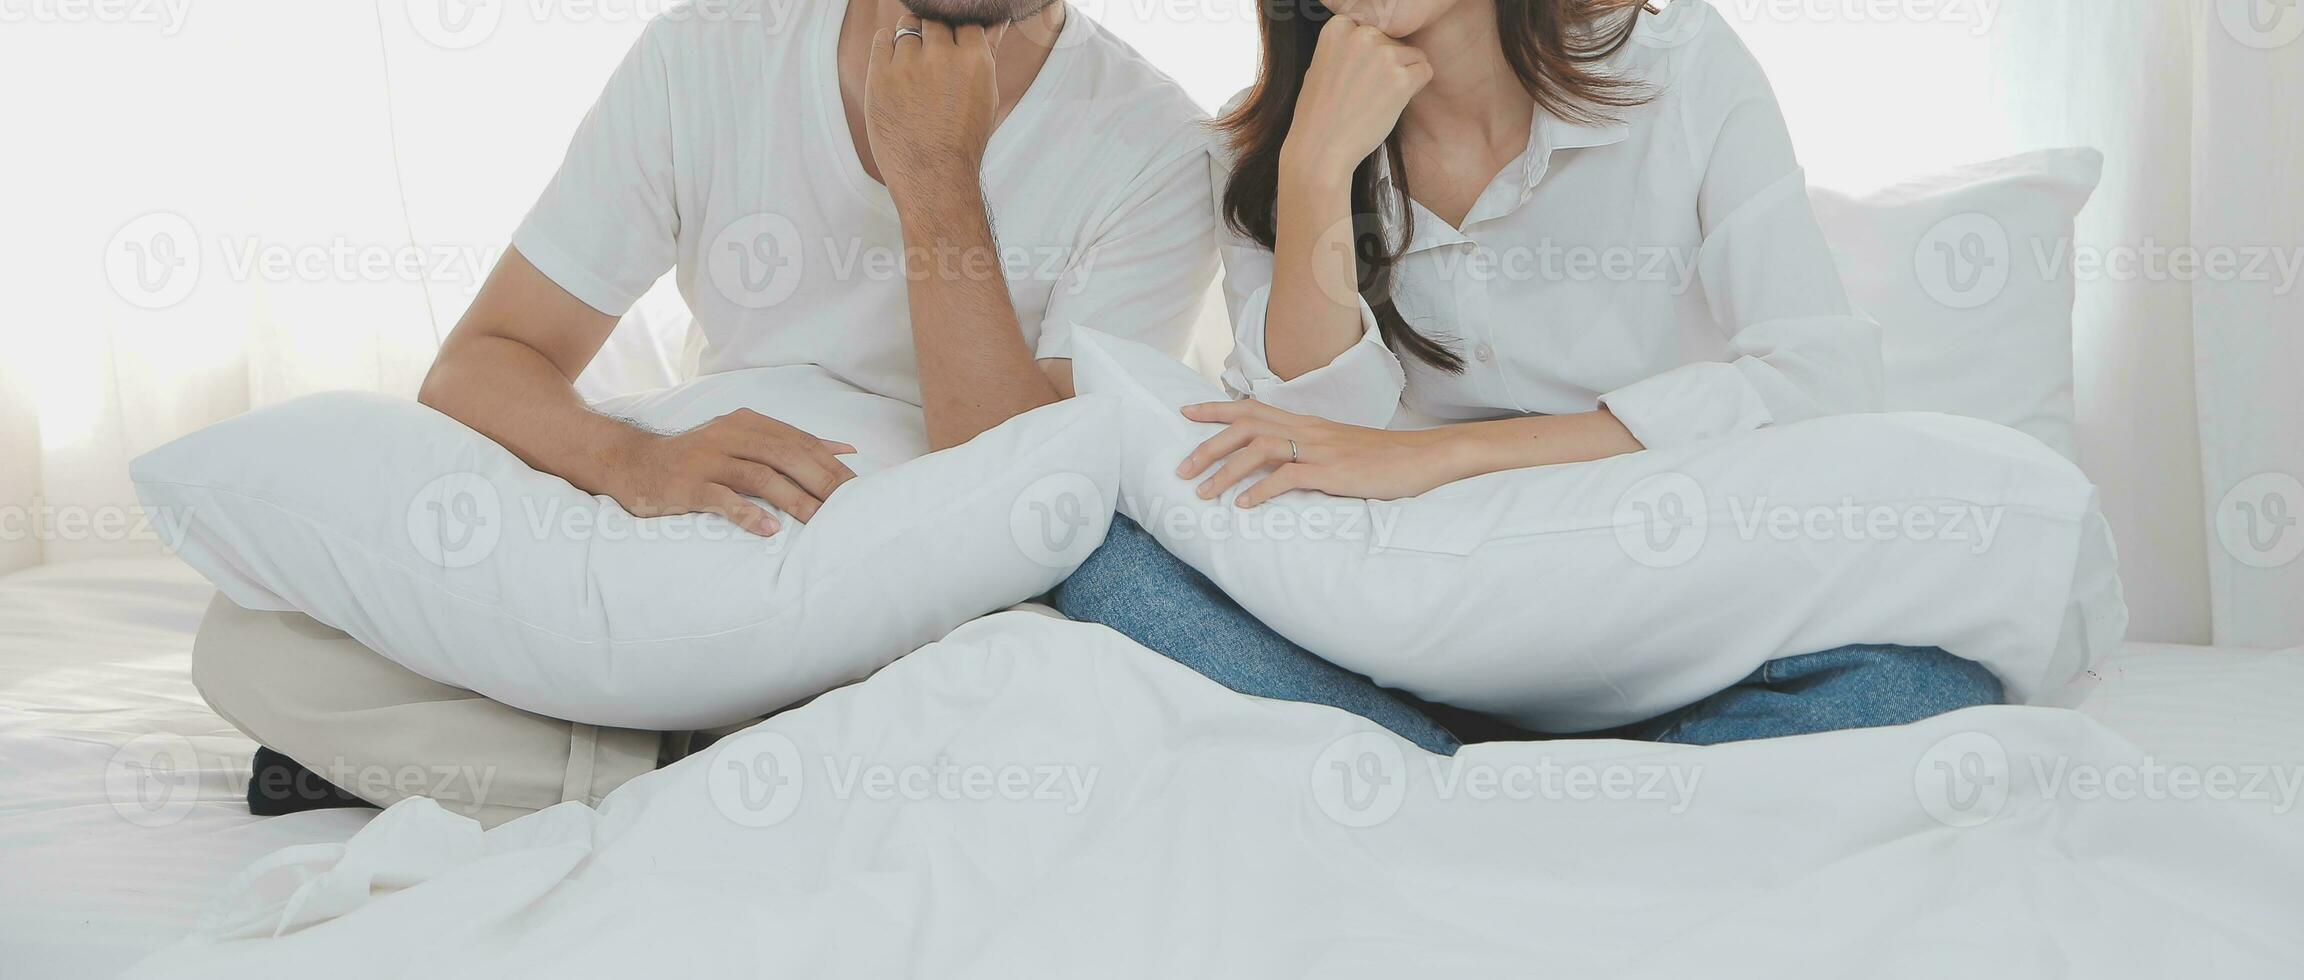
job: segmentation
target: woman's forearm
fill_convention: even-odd
[[[1490,473],[1541,466],[1600,460],[1643,450],[1645,446],[1610,412],[1604,408],[1592,412],[1553,416],[1534,416],[1447,426],[1448,456],[1453,479],[1465,479]]]
[[[1186,406],[1182,414],[1192,421],[1223,424],[1227,427],[1197,447],[1177,468],[1178,477],[1204,479],[1195,490],[1202,499],[1215,499],[1258,472],[1267,473],[1234,500],[1237,507],[1254,507],[1292,489],[1312,490],[1347,497],[1388,500],[1415,497],[1445,485],[1495,472],[1601,459],[1642,450],[1640,442],[1606,409],[1575,415],[1519,418],[1408,431],[1377,429],[1289,412],[1246,398]]]
[[[1357,269],[1353,254],[1350,190],[1351,167],[1297,158],[1284,149],[1277,191],[1274,275],[1264,326],[1265,361],[1281,380],[1290,380],[1325,366],[1359,341],[1362,331],[1357,285]]]

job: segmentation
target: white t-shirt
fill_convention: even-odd
[[[1465,370],[1451,374],[1388,350],[1363,302],[1363,339],[1326,366],[1283,382],[1265,362],[1265,313],[1273,271],[1271,252],[1229,235],[1225,253],[1227,295],[1238,335],[1226,379],[1234,388],[1286,409],[1368,426],[1410,427],[1522,414],[1570,414],[1606,406],[1650,449],[1817,416],[1880,410],[1882,367],[1879,328],[1853,310],[1814,215],[1777,101],[1758,63],[1711,4],[1678,2],[1642,23],[1606,70],[1645,83],[1654,101],[1617,112],[1619,123],[1580,127],[1538,110],[1527,149],[1485,188],[1458,229],[1417,204],[1409,249],[1395,270],[1393,300],[1408,324],[1458,351]]]
[[[891,196],[860,166],[842,108],[834,56],[844,3],[748,3],[676,8],[649,24],[577,131],[561,168],[517,231],[512,243],[540,272],[604,314],[621,315],[670,268],[706,342],[698,367],[703,372],[812,363],[865,391],[920,403],[899,223]],[[1005,275],[1025,339],[1040,358],[1068,358],[1071,327],[1078,323],[1183,355],[1199,300],[1215,271],[1216,220],[1209,211],[1208,132],[1200,111],[1173,82],[1077,11],[1071,11],[1048,61],[989,143],[982,175],[1003,269],[946,258],[962,274]]]

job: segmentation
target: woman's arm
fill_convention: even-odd
[[[1264,359],[1273,374],[1285,382],[1328,365],[1359,341],[1364,333],[1352,240],[1350,189],[1353,166],[1302,160],[1289,155],[1300,142],[1294,135],[1283,150],[1277,193],[1273,280],[1265,312]]]
[[[1265,361],[1281,380],[1291,380],[1325,366],[1361,340],[1364,331],[1353,243],[1351,181],[1358,166],[1383,146],[1409,101],[1431,78],[1431,65],[1420,50],[1338,15],[1324,25],[1281,151],[1276,192],[1275,270],[1265,329]]]
[[[1533,416],[1447,426],[1465,458],[1464,466],[1470,471],[1458,479],[1508,470],[1597,460],[1642,451],[1645,446],[1606,407],[1597,411],[1555,416]]]
[[[1677,82],[1672,106],[1683,130],[1697,135],[1697,214],[1702,239],[1695,270],[1714,323],[1726,333],[1731,359],[1686,364],[1606,393],[1599,399],[1651,448],[1667,448],[1822,416],[1879,411],[1884,396],[1880,328],[1853,309],[1815,215],[1783,115],[1759,63],[1731,32],[1722,27],[1707,35],[1701,55]]]
[[[1293,412],[1373,427],[1385,427],[1398,412],[1407,377],[1398,356],[1386,347],[1369,306],[1354,299],[1359,318],[1354,341],[1322,367],[1284,379],[1265,360],[1267,325],[1275,284],[1275,257],[1272,249],[1232,231],[1221,248],[1225,309],[1233,327],[1234,342],[1224,364],[1223,382],[1228,390]],[[1231,177],[1224,158],[1216,157],[1214,188],[1224,187]],[[1221,201],[1210,214],[1221,214]]]
[[[1415,496],[1440,486],[1493,472],[1602,459],[1642,450],[1640,442],[1607,410],[1558,416],[1536,416],[1452,425],[1421,431],[1395,431],[1350,425],[1284,411],[1253,400],[1189,405],[1182,412],[1195,421],[1226,424],[1227,428],[1198,447],[1177,469],[1182,478],[1209,474],[1197,490],[1202,499],[1214,499],[1259,471],[1272,467],[1272,473],[1236,497],[1236,506],[1251,508],[1289,490],[1306,489],[1347,497],[1394,499]]]

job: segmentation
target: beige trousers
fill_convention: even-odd
[[[219,595],[211,603],[194,644],[192,672],[195,684],[213,709],[249,737],[302,764],[338,787],[383,807],[411,796],[431,796],[445,808],[491,826],[568,800],[594,804],[618,786],[686,751],[690,736],[582,725],[521,711],[477,694],[431,681],[384,658],[348,636],[302,614],[250,611]]]

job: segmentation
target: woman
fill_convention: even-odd
[[[1499,470],[1590,461],[1832,414],[1878,410],[1881,363],[1876,326],[1853,314],[1809,206],[1781,113],[1757,63],[1708,4],[1681,0],[1662,12],[1614,0],[1272,0],[1264,2],[1261,80],[1219,120],[1227,153],[1219,206],[1238,238],[1226,252],[1226,281],[1238,340],[1226,381],[1250,399],[1189,407],[1187,417],[1227,425],[1178,466],[1209,500],[1247,481],[1237,504],[1252,508],[1291,488],[1390,500]],[[1983,668],[1936,649],[1854,647],[1774,661],[1736,687],[1666,717],[1612,735],[1702,744],[1903,722],[2002,699],[2000,684]],[[1463,717],[1388,694],[1257,626],[1227,629],[1230,651],[1159,635],[1137,637],[1246,693],[1344,706],[1442,752],[1467,725]],[[1129,622],[1116,571],[1094,560],[1055,597],[1075,618]],[[1116,536],[1143,536],[1123,521]]]

